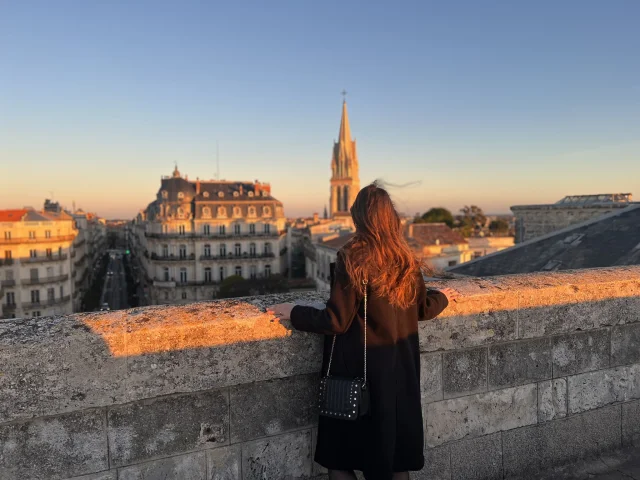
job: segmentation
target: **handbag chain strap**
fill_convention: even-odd
[[[366,386],[367,376],[367,302],[367,287],[368,281],[363,279],[364,291],[364,383]],[[333,354],[337,335],[334,333],[328,366],[327,371],[327,377],[331,376],[330,375],[330,371],[332,359]]]

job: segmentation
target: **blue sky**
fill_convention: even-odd
[[[491,212],[505,212],[512,204],[554,202],[567,194],[630,192],[640,195],[640,3],[634,0],[586,1],[571,0],[527,2],[470,0],[445,2],[314,2],[306,1],[234,2],[149,1],[71,2],[0,2],[0,208],[40,205],[45,195],[109,217],[131,217],[155,197],[161,175],[170,173],[175,161],[188,177],[214,178],[217,141],[219,145],[221,178],[270,181],[275,196],[284,202],[288,216],[320,211],[328,201],[331,146],[338,133],[342,89],[346,88],[352,132],[358,143],[362,185],[379,177],[395,185],[418,181],[413,187],[390,189],[400,210],[412,213],[440,205],[454,210],[472,202]]]

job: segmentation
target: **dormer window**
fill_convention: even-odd
[[[208,198],[209,196],[209,192],[205,191],[204,193],[203,191],[203,196],[204,198]]]
[[[242,215],[240,207],[237,207],[237,206],[233,208],[233,213],[234,217],[240,217]]]
[[[233,195],[234,197],[238,197],[239,196],[239,192],[235,191],[234,190]]]
[[[168,191],[164,190],[162,190],[161,193],[161,195],[163,199],[167,199],[168,197]]]
[[[253,217],[257,216],[256,215],[256,208],[254,206],[250,206],[248,209],[248,216]]]
[[[180,201],[181,200],[184,198],[184,193],[182,192],[178,192],[177,197]]]
[[[210,218],[211,216],[211,209],[208,207],[204,207],[202,210],[202,216],[205,218]]]
[[[254,195],[255,194],[251,191],[250,191],[247,193],[249,197],[253,197]]]
[[[264,206],[263,209],[263,216],[271,216],[271,211],[270,207],[266,206]]]
[[[267,197],[268,196],[268,192],[266,191],[262,191],[262,195],[263,197]]]
[[[218,196],[221,198],[225,197],[224,196],[224,192],[220,191],[219,193],[218,191]]]

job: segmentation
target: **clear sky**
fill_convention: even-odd
[[[454,209],[473,202],[489,212],[506,212],[512,204],[553,202],[568,194],[631,192],[640,200],[640,3],[636,0],[583,0],[403,2],[309,1],[204,2],[200,1],[0,1],[0,208],[36,206],[50,195],[69,207],[74,199],[77,206],[106,216],[130,218],[155,197],[161,175],[172,172],[174,161],[189,178],[213,178],[216,170],[216,145],[219,141],[221,179],[270,181],[274,195],[284,203],[287,215],[311,214],[328,204],[331,148],[339,128],[342,88],[347,90],[352,133],[357,139],[362,186],[378,177],[396,185],[419,180],[418,186],[391,189],[399,209],[411,214],[437,205]]]

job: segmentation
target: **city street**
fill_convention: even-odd
[[[101,296],[100,305],[107,303],[111,310],[125,309],[129,307],[127,299],[127,287],[124,267],[121,253],[112,253],[109,258],[109,262]]]

